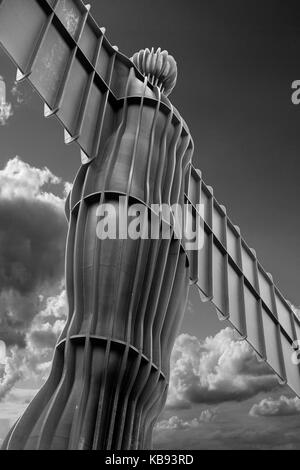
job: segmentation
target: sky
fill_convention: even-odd
[[[225,205],[232,221],[240,226],[247,243],[255,249],[262,264],[273,276],[283,294],[295,305],[300,305],[299,279],[300,267],[298,202],[300,194],[299,182],[300,108],[292,103],[292,82],[300,78],[300,5],[291,0],[238,0],[165,1],[123,0],[90,0],[93,15],[100,26],[106,26],[108,39],[129,57],[142,48],[159,46],[168,50],[178,62],[178,82],[170,98],[188,124],[195,142],[194,165],[202,171],[205,182],[213,187],[218,201]],[[64,245],[67,227],[63,212],[64,198],[81,162],[77,145],[63,146],[63,129],[54,118],[44,120],[42,103],[26,84],[14,85],[16,69],[1,50],[0,55],[0,74],[7,84],[7,100],[12,106],[0,130],[0,325],[5,333],[10,356],[3,368],[0,386],[0,440],[47,376],[54,345],[66,315],[63,280]],[[155,448],[194,448],[300,448],[299,433],[300,403],[287,388],[281,388],[264,364],[258,364],[251,350],[235,336],[225,323],[220,323],[212,306],[201,303],[195,287],[190,293],[187,311],[172,355],[172,373],[168,401],[154,434]]]

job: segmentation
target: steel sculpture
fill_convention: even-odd
[[[272,368],[282,383],[286,383],[300,396],[299,366],[291,361],[296,341],[300,336],[300,322],[290,306],[258,261],[255,252],[247,246],[238,227],[231,222],[224,207],[215,200],[212,188],[205,184],[200,171],[192,166],[193,142],[187,125],[167,97],[175,85],[177,73],[175,60],[165,51],[143,50],[129,59],[107,40],[104,28],[99,28],[89,11],[90,7],[79,0],[1,0],[0,5],[0,42],[17,66],[17,80],[27,79],[45,102],[45,117],[56,116],[64,126],[65,143],[77,142],[81,150],[82,162],[66,205],[69,226],[66,256],[66,284],[70,314],[56,348],[50,377],[3,442],[6,449],[146,449],[151,447],[153,426],[165,403],[168,387],[170,354],[183,316],[189,285],[197,284],[202,300],[214,303],[220,317],[227,320]],[[99,240],[96,233],[98,204],[110,203],[120,215],[120,195],[126,210],[138,201],[150,209],[152,204],[190,203],[193,221],[201,220],[204,231],[204,244],[201,250],[190,250],[184,239],[176,239],[171,221],[172,238]],[[161,232],[164,219],[158,212],[156,216]],[[200,203],[204,206],[203,214],[197,210]]]

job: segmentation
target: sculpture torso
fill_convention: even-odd
[[[131,72],[128,79],[124,99],[120,101],[118,109],[113,109],[108,103],[103,116],[103,135],[99,153],[95,159],[80,168],[67,204],[69,227],[66,261],[66,283],[69,307],[69,317],[56,349],[52,371],[47,382],[13,431],[8,444],[8,448],[45,449],[134,449],[151,447],[152,430],[156,420],[165,403],[168,385],[170,353],[185,309],[189,280],[189,268],[182,241],[175,239],[129,239],[99,240],[96,233],[98,204],[108,203],[115,206],[117,219],[120,208],[119,196],[125,196],[126,206],[139,202],[148,207],[152,204],[184,202],[185,171],[192,158],[193,144],[185,123],[158,87],[149,88],[147,78],[143,83]],[[26,436],[22,431],[25,427],[32,430]]]

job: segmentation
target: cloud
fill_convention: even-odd
[[[57,296],[48,298],[45,309],[38,313],[34,319],[26,332],[24,342],[24,348],[18,345],[8,348],[8,352],[6,362],[0,375],[0,403],[21,379],[37,379],[43,382],[47,379],[50,370],[54,347],[64,326],[67,314],[66,290],[62,290]]]
[[[261,400],[259,404],[254,404],[250,410],[249,413],[250,416],[255,417],[261,416],[265,417],[284,416],[288,416],[300,414],[300,399],[296,397],[294,398],[287,398],[286,396],[282,396],[278,399],[266,398]]]
[[[28,346],[33,350],[49,349],[52,351],[64,326],[67,315],[67,302],[65,289],[55,297],[51,297],[47,299],[46,308],[39,313],[34,319],[26,337]]]
[[[65,198],[68,196],[72,188],[73,184],[69,183],[70,182],[65,182],[64,185],[64,194]]]
[[[226,328],[213,337],[209,337],[202,341],[187,334],[180,335],[176,340],[171,359],[171,366],[170,385],[167,406],[171,408],[187,408],[196,403],[214,404],[229,401],[240,401],[245,400],[263,391],[270,391],[279,385],[277,379],[265,363],[259,363],[251,347],[245,342],[237,339],[232,329]]]
[[[216,411],[213,409],[206,409],[208,410],[203,410],[198,418],[194,418],[190,420],[185,420],[176,416],[171,417],[167,420],[163,420],[157,423],[156,428],[157,431],[174,430],[181,429],[179,430],[193,429],[197,428],[202,425],[211,422],[215,419],[216,415]]]
[[[64,273],[64,254],[67,225],[64,213],[64,199],[50,191],[45,191],[43,186],[54,187],[62,184],[61,180],[50,172],[47,168],[41,169],[32,167],[17,157],[8,161],[4,169],[0,171],[0,324],[1,338],[10,346],[24,347],[26,333],[33,319],[45,305],[45,299],[59,292]]]
[[[7,122],[9,118],[13,115],[12,105],[6,101],[6,85],[3,77],[1,75],[0,78],[0,126],[4,126]]]
[[[6,124],[9,119],[9,118],[13,116],[13,111],[11,103],[6,103],[0,103],[0,125],[2,126],[6,125]]]
[[[54,348],[55,345],[57,340],[57,335],[55,334],[55,330],[53,326],[51,324],[47,323],[45,325],[41,325],[41,326],[40,330],[35,329],[37,330],[32,331],[30,337],[32,342],[36,348]],[[60,331],[63,329],[59,327]]]
[[[0,339],[6,343],[8,354],[5,366],[0,375],[0,401],[20,379],[33,375],[41,378],[47,376],[54,346],[65,322],[66,314],[66,300],[63,286],[64,268],[64,256],[67,225],[64,213],[64,201],[66,189],[70,184],[62,181],[47,168],[40,169],[32,167],[17,157],[8,161],[4,169],[0,171]]]
[[[22,359],[18,353],[16,347],[11,351],[11,355],[6,359],[6,363],[2,372],[2,377],[0,380],[0,402],[13,387],[22,377],[21,367]]]
[[[216,417],[206,423],[200,424],[194,427],[187,426],[183,429],[176,425],[176,421],[171,421],[169,426],[165,422],[161,428],[155,427],[153,437],[153,441],[154,449],[226,450],[263,449],[300,449],[299,422],[299,415],[289,416],[286,420],[278,416],[268,420],[262,417],[258,417],[255,419],[249,415],[249,401],[238,403],[230,402],[218,405]],[[194,406],[192,410],[186,411],[179,410],[176,414],[183,423],[193,421],[194,416],[199,416],[199,410],[200,406]],[[165,410],[163,416],[163,421],[169,422],[170,411]],[[191,411],[195,412],[195,415],[191,415]]]
[[[23,199],[31,201],[38,199],[39,201],[48,203],[51,205],[63,208],[63,200],[50,192],[43,191],[43,187],[46,185],[57,185],[61,183],[61,179],[53,174],[48,168],[39,169],[31,166],[27,163],[23,162],[18,156],[9,160],[4,169],[0,171],[0,199],[6,201]]]

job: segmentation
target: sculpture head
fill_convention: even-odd
[[[147,76],[149,81],[154,85],[158,86],[165,95],[168,96],[176,85],[177,77],[177,65],[175,59],[166,50],[159,48],[155,52],[153,47],[150,52],[148,48],[135,53],[131,59],[136,66],[143,75]]]

